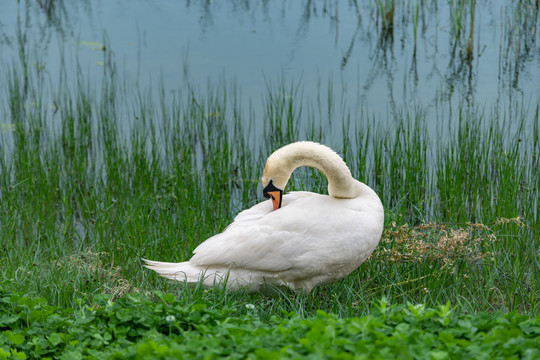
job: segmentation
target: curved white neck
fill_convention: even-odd
[[[293,171],[297,168],[303,166],[315,167],[324,173],[328,180],[328,191],[330,196],[341,198],[354,198],[360,195],[361,187],[360,183],[353,178],[349,169],[341,157],[331,149],[323,145],[312,142],[304,141],[290,144],[283,147],[274,152],[268,159],[265,168],[263,176],[263,181],[273,180],[276,186],[283,190]]]

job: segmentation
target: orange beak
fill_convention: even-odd
[[[263,190],[263,196],[268,199],[271,198],[273,206],[273,209],[276,210],[280,208],[282,204],[282,196],[283,190],[278,188],[274,185],[272,180],[270,180]]]
[[[272,201],[274,211],[280,208],[282,199],[282,195],[281,191],[269,191],[268,194],[270,197]]]

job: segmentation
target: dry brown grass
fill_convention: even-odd
[[[460,260],[476,263],[492,258],[491,245],[497,239],[494,232],[486,225],[469,223],[462,227],[450,227],[446,225],[430,223],[413,226],[406,225],[398,226],[394,223],[383,232],[381,242],[373,254],[372,259],[394,262],[412,262],[439,261],[443,264],[441,270],[453,270],[456,262]]]
[[[87,249],[87,251],[75,254],[65,257],[53,262],[54,265],[65,268],[75,273],[75,277],[101,284],[98,290],[99,293],[110,294],[113,300],[123,297],[129,293],[140,292],[138,288],[134,287],[127,279],[123,278],[121,268],[112,264],[105,263],[103,259],[109,258],[109,254],[105,252],[93,252]],[[85,296],[90,295],[79,289],[76,289],[77,292]]]
[[[528,227],[528,225],[523,222],[523,218],[520,216],[513,218],[498,218],[496,222],[497,225],[504,225],[513,223],[520,227]]]

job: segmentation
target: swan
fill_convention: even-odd
[[[339,280],[357,268],[367,259],[379,242],[383,229],[384,209],[378,196],[369,186],[353,178],[349,169],[341,157],[329,147],[315,142],[303,141],[289,144],[273,152],[267,160],[262,176],[263,196],[269,199],[239,213],[231,224],[222,232],[211,237],[199,245],[189,261],[177,263],[160,262],[143,259],[144,266],[167,278],[188,283],[201,283],[205,287],[225,286],[228,291],[246,287],[250,292],[263,291],[266,285],[285,286],[295,291],[311,291],[314,287]],[[297,191],[282,195],[293,170],[302,166],[316,167],[325,174],[328,180],[328,195],[302,191]]]

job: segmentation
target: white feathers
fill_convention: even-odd
[[[366,260],[378,243],[382,232],[384,216],[383,207],[377,195],[367,186],[352,178],[348,169],[339,156],[323,145],[307,142],[289,144],[271,155],[272,165],[265,167],[263,182],[273,178],[272,169],[285,168],[286,181],[297,166],[307,165],[319,167],[327,175],[330,187],[337,181],[341,197],[350,198],[340,198],[308,192],[293,192],[283,196],[282,208],[274,211],[270,200],[264,201],[238,214],[233,223],[222,232],[206,240],[194,250],[194,255],[189,261],[180,263],[167,263],[145,260],[145,266],[170,279],[192,283],[201,282],[205,286],[213,287],[222,284],[232,290],[245,287],[253,291],[266,284],[283,285],[295,290],[302,289],[308,291],[319,285],[336,281],[346,276]],[[308,152],[310,147],[314,149],[315,155]]]

